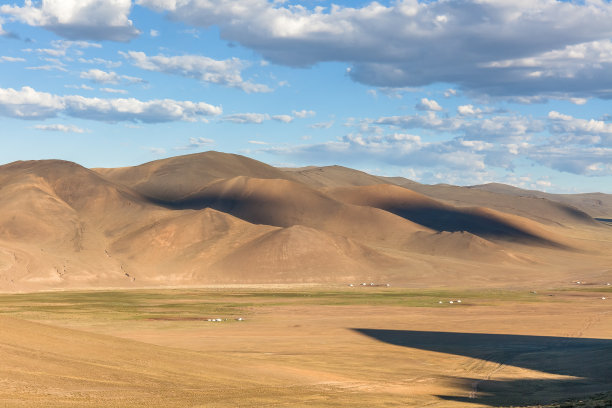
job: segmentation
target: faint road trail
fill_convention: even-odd
[[[584,324],[574,331],[565,334],[564,336],[568,338],[568,342],[571,342],[571,338],[582,338],[587,331],[595,325],[601,322],[602,316],[608,314],[612,313],[612,311],[604,311],[588,316],[584,322]],[[477,398],[479,385],[484,381],[491,380],[494,375],[501,370],[504,366],[508,364],[508,360],[500,363],[487,373],[485,378],[473,381],[471,385],[471,390],[468,398],[474,399]]]
[[[507,362],[501,362],[490,371],[489,371],[485,377],[485,378],[478,380],[474,381],[471,385],[472,389],[469,395],[469,398],[473,399],[477,398],[478,391],[478,387],[481,382],[490,380],[494,374],[495,374],[499,371],[505,366]]]

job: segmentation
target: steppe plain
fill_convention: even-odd
[[[336,166],[281,170],[241,156],[209,152],[116,169],[86,169],[74,163],[55,161],[12,162],[0,169],[0,406],[178,406],[229,407],[240,406],[450,406],[610,406],[612,383],[612,285],[612,196],[603,194],[553,195],[498,185],[465,187],[422,185],[406,179],[379,177]]]

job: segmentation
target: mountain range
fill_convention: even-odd
[[[399,177],[382,177],[339,166],[294,168],[277,168],[243,156],[211,151],[159,160],[132,167],[88,169],[72,162],[56,160],[20,161],[0,166],[0,291],[18,291],[77,288],[194,286],[220,284],[306,283],[313,284],[386,283],[402,286],[532,286],[603,280],[609,275],[612,262],[612,195],[602,193],[558,195],[497,184],[475,186],[427,185]]]

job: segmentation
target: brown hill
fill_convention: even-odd
[[[423,195],[399,186],[389,185],[377,185],[373,186],[338,188],[325,190],[329,195],[337,199],[348,203],[379,208],[437,231],[455,232],[464,231],[489,239],[511,241],[527,244],[536,244],[550,246],[563,246],[561,237],[556,237],[534,221],[481,207],[467,208],[460,208],[439,202]]]
[[[465,231],[449,232],[443,231],[436,234],[430,234],[416,233],[410,245],[410,250],[420,254],[424,254],[439,257],[450,257],[464,259],[474,261],[478,263],[493,263],[497,264],[506,263],[514,264],[524,262],[532,262],[532,258],[528,256],[517,254],[506,249],[502,246]]]
[[[194,285],[221,282],[336,282],[354,278],[377,281],[389,275],[409,283],[413,276],[426,281],[432,272],[439,281],[447,274],[471,274],[475,265],[499,261],[506,264],[517,262],[527,271],[526,261],[570,265],[579,256],[565,249],[581,239],[579,248],[592,248],[593,261],[584,254],[579,264],[600,274],[611,239],[607,227],[577,221],[581,215],[565,212],[563,205],[538,198],[513,196],[467,188],[455,188],[444,202],[398,186],[378,183],[384,179],[340,167],[300,170],[297,182],[290,173],[241,156],[209,152],[148,163],[134,168],[90,170],[71,162],[54,160],[18,162],[0,166],[0,290],[26,290],[85,287]],[[472,200],[488,206],[465,207],[474,192]],[[452,187],[430,186],[433,191],[445,193]],[[373,183],[368,186],[329,187]],[[549,220],[546,227],[533,220]],[[497,210],[510,206],[506,213]],[[568,240],[561,235],[570,232]],[[572,228],[554,227],[563,224]],[[528,206],[532,202],[545,204]]]
[[[220,272],[220,280],[236,283],[253,282],[259,283],[282,282],[292,282],[311,283],[371,280],[373,275],[381,276],[380,271],[396,267],[402,263],[367,246],[348,238],[299,225],[289,227],[272,231],[242,246],[214,265]]]
[[[50,285],[70,285],[119,284],[128,282],[120,262],[108,256],[107,247],[115,236],[162,217],[166,211],[150,204],[136,193],[123,186],[113,184],[94,172],[74,163],[54,160],[17,162],[0,167],[0,246],[11,262],[6,268],[8,277],[4,283],[10,287],[32,287]]]
[[[97,173],[75,163],[56,160],[17,162],[0,167],[0,188],[13,189],[13,194],[6,196],[5,204],[14,205],[33,196],[37,196],[29,203],[34,207],[28,212],[40,222],[61,222],[64,217],[54,213],[48,206],[52,205],[70,212],[82,221],[94,222],[106,231],[122,227],[127,219],[134,221],[146,219],[147,213],[159,209],[145,198],[125,186],[108,181]],[[121,213],[123,217],[117,220],[117,213]]]
[[[457,206],[481,206],[531,219],[540,223],[551,225],[560,225],[571,226],[576,225],[595,226],[599,224],[587,214],[569,205],[542,198],[517,196],[480,190],[468,187],[464,187],[441,184],[435,185],[414,184],[406,187],[427,196]]]
[[[180,208],[199,209],[209,207],[228,213],[252,223],[286,227],[301,225],[349,237],[353,237],[365,242],[371,241],[393,245],[403,242],[415,232],[427,230],[427,228],[375,208],[351,205],[336,200],[303,184],[286,180],[258,179],[241,176],[226,180],[215,182],[175,203]]]
[[[257,219],[259,226],[210,208],[193,209],[160,207],[155,202],[123,185],[112,182],[98,174],[73,163],[60,161],[15,162],[0,168],[0,265],[0,288],[7,290],[65,287],[164,285],[211,283],[229,280],[220,266],[226,267],[229,274],[241,273],[237,259],[248,259],[248,265],[262,265],[250,270],[250,281],[328,281],[345,276],[349,272],[372,270],[372,262],[388,258],[348,238],[352,236],[367,241],[372,239],[387,244],[409,239],[412,233],[423,228],[376,209],[351,206],[336,201],[301,184],[282,180],[251,179],[244,177],[214,183],[208,188],[188,197],[213,197],[219,205],[234,193],[243,198],[243,205],[230,209],[248,220]],[[298,227],[286,233],[270,234],[281,226],[289,226],[302,223],[342,232],[346,237]],[[291,249],[284,264],[266,259],[268,254],[284,250],[288,244]],[[333,266],[334,274],[327,276],[322,273],[308,277],[323,264]],[[341,251],[335,257],[327,251],[329,245],[336,245]],[[307,258],[293,248],[311,248]],[[244,246],[266,234],[270,235],[251,246]]]
[[[221,179],[226,179],[238,176],[246,176],[259,178],[286,179],[292,179],[287,174],[273,167],[255,160],[239,155],[209,151],[202,153],[198,153],[149,162],[135,167],[111,168],[99,168],[94,170],[112,181],[123,184],[144,195],[162,202],[172,202],[192,193],[212,182]]]
[[[155,284],[174,284],[215,283],[210,271],[211,264],[224,257],[231,257],[237,247],[277,228],[263,225],[254,225],[227,214],[211,209],[206,209],[199,211],[188,210],[171,212],[171,215],[152,224],[146,225],[115,240],[110,246],[109,254],[122,260],[132,270],[131,275],[140,280]],[[260,274],[259,268],[254,274]]]
[[[20,241],[31,241],[52,242],[69,240],[78,238],[79,224],[79,219],[76,211],[56,196],[52,188],[44,179],[34,174],[25,174],[20,178],[13,172],[7,172],[7,166],[1,166],[0,171],[0,236],[7,240]]]
[[[381,176],[380,178],[385,181],[385,184],[392,184],[411,189],[416,186],[421,185],[421,183],[402,177],[383,177]]]
[[[470,188],[507,195],[525,197],[530,197],[544,199],[572,207],[587,214],[592,217],[609,219],[612,218],[612,194],[594,193],[568,194],[554,194],[533,190],[528,190],[498,183],[490,183],[488,184],[472,186]]]
[[[360,171],[336,165],[334,166],[315,167],[293,168],[288,168],[280,169],[290,175],[292,179],[316,188],[329,187],[363,186],[388,183],[379,177]]]
[[[560,195],[520,189],[510,186],[494,183],[479,186],[463,187],[444,184],[426,185],[401,177],[383,177],[340,166],[312,167],[280,169],[287,173],[295,180],[316,188],[328,188],[392,184],[414,190],[432,198],[444,201],[457,206],[482,206],[529,218],[545,224],[566,225],[585,224],[594,226],[598,224],[591,217],[612,218],[612,196],[599,193]]]

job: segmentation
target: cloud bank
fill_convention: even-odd
[[[553,98],[584,97],[612,98],[612,8],[609,2],[594,0],[567,2],[543,0],[519,1],[480,0],[419,2],[415,0],[399,0],[388,5],[374,2],[360,8],[337,6],[308,8],[300,5],[264,0],[137,0],[139,4],[160,12],[166,12],[169,18],[200,27],[218,26],[223,39],[241,44],[256,51],[272,62],[295,67],[304,67],[327,61],[345,62],[351,65],[349,74],[355,81],[379,87],[418,87],[440,82],[453,83],[468,91],[499,97],[541,95]]]
[[[380,164],[439,172],[447,182],[451,181],[447,174],[463,175],[468,179],[476,182],[490,179],[492,169],[502,169],[511,174],[517,166],[517,162],[525,160],[563,172],[588,176],[612,176],[612,124],[600,120],[579,118],[553,111],[543,118],[534,118],[517,114],[497,114],[471,106],[461,106],[456,116],[440,116],[434,112],[429,111],[424,114],[371,118],[349,121],[345,125],[353,130],[338,140],[316,144],[264,148],[267,152],[311,161],[315,158],[323,162],[368,163],[375,165]],[[410,133],[412,131],[419,133],[433,131],[436,135],[447,134],[451,137],[440,141],[428,141],[426,136]]]
[[[155,123],[177,121],[196,121],[212,115],[218,115],[222,113],[221,107],[211,105],[203,102],[179,101],[168,99],[159,99],[147,101],[143,101],[133,98],[106,99],[102,98],[89,98],[77,95],[60,96],[44,92],[39,92],[30,87],[24,87],[19,90],[8,88],[0,88],[0,116],[23,119],[44,119],[56,117],[61,114],[67,116],[83,119],[87,119],[105,122],[118,122],[123,121],[134,122]]]

